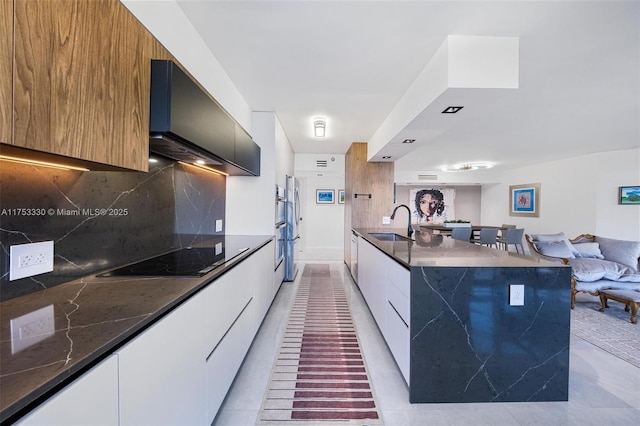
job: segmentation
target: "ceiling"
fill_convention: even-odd
[[[393,162],[401,158],[402,166],[424,171],[438,171],[442,166],[473,161],[492,161],[497,167],[510,168],[590,153],[639,147],[640,139],[640,2],[599,1],[496,1],[218,1],[178,0],[178,3],[253,111],[275,111],[296,153],[344,154],[353,141],[369,141],[405,94],[420,98],[420,94],[406,93],[449,35],[519,37],[519,87],[515,89],[450,89],[429,105],[416,117],[407,117],[407,125],[395,137],[416,139],[409,153],[391,149],[391,139],[380,155],[389,147]],[[321,140],[312,137],[312,119],[317,116],[327,117],[327,137]],[[448,105],[465,105],[459,113],[446,115],[440,113]]]

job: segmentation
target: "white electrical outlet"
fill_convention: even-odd
[[[221,232],[222,230],[223,225],[223,221],[220,219],[215,221],[215,232]]]
[[[53,241],[45,241],[43,242],[15,245],[10,247],[10,260],[9,281],[53,271],[54,245]]]
[[[509,286],[509,304],[512,306],[524,306],[524,285],[517,284],[513,284]]]
[[[11,339],[12,355],[32,345],[41,341],[55,333],[54,305],[49,305],[45,307],[16,318],[10,320]]]
[[[387,225],[391,223],[390,221],[391,221],[390,217],[388,216],[383,216],[382,220],[382,224],[385,225]]]

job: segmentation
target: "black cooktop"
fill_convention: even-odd
[[[230,259],[225,257],[225,252],[224,248],[206,247],[187,247],[162,255],[142,261],[110,271],[106,273],[98,275],[99,277],[120,276],[158,276],[181,277],[197,277],[205,274],[220,266]],[[240,253],[235,253],[234,256]]]

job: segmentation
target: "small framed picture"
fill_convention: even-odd
[[[540,183],[533,183],[535,184],[512,185],[508,187],[510,192],[509,196],[510,202],[509,214],[510,216],[533,217],[539,217],[540,205]]]
[[[332,204],[335,202],[334,199],[335,191],[332,189],[317,189],[316,192],[316,203],[319,204]]]
[[[340,204],[344,204],[345,202],[345,190],[341,189],[339,190],[338,191],[338,203]]]
[[[619,193],[618,204],[625,205],[640,205],[640,186],[620,186],[619,189]]]

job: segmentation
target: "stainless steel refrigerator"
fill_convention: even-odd
[[[285,259],[285,276],[284,281],[294,281],[298,271],[296,256],[298,250],[297,246],[300,240],[300,224],[301,220],[300,205],[299,180],[292,176],[286,176],[286,236]]]

